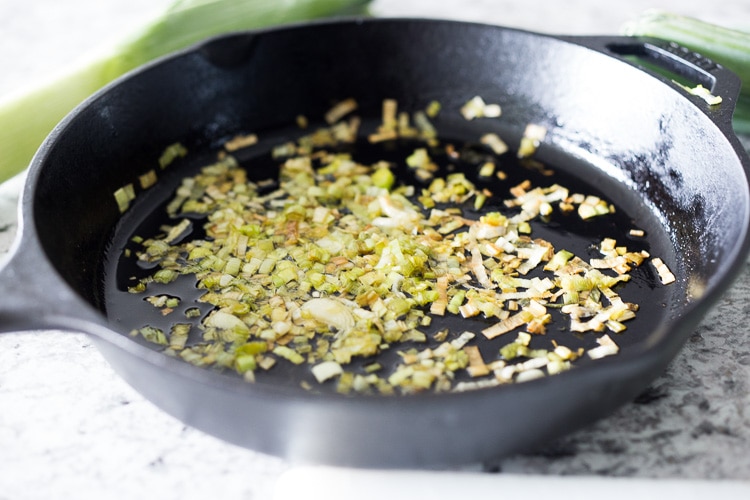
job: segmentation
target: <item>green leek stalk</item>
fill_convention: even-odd
[[[336,15],[364,13],[369,0],[178,0],[146,25],[119,42],[99,52],[90,55],[58,77],[46,80],[37,85],[0,99],[0,183],[23,171],[44,139],[64,116],[89,96],[114,79],[145,63],[191,45],[209,37],[229,32],[302,21]]]
[[[737,74],[743,83],[733,120],[733,129],[739,134],[750,134],[750,32],[732,29],[678,14],[656,10],[649,10],[631,22],[625,24],[622,29],[623,34],[630,36],[646,36],[674,42],[711,59]]]

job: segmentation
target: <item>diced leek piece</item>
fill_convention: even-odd
[[[343,369],[340,364],[333,361],[325,361],[312,367],[312,372],[315,377],[317,381],[321,383],[325,381],[340,375],[343,373]]]
[[[394,184],[395,180],[395,176],[389,168],[385,167],[381,167],[376,170],[372,175],[373,184],[384,189],[390,189]]]
[[[152,343],[163,345],[167,345],[168,341],[167,337],[163,330],[156,327],[150,326],[146,326],[141,328],[136,332],[143,336],[143,338]]]
[[[156,282],[160,283],[165,284],[169,283],[173,281],[177,278],[179,274],[177,271],[166,269],[161,269],[154,274],[153,279]]]
[[[278,345],[274,348],[272,352],[278,356],[283,358],[295,364],[300,364],[304,362],[304,357],[294,350],[287,346]]]
[[[134,189],[133,184],[128,184],[114,191],[114,197],[121,213],[123,213],[129,208],[130,204],[135,198],[135,193]]]
[[[181,143],[175,143],[165,148],[158,160],[159,166],[163,169],[168,166],[178,158],[183,157],[187,154],[187,150]]]

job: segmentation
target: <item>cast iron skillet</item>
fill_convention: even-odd
[[[638,394],[665,368],[705,313],[737,275],[747,255],[750,194],[747,176],[748,158],[731,130],[731,116],[740,85],[735,75],[697,55],[654,41],[612,37],[573,38],[549,36],[500,27],[433,20],[348,20],[236,34],[218,38],[138,70],[89,99],[66,118],[47,139],[32,162],[22,196],[20,235],[2,272],[0,312],[3,331],[51,328],[87,332],[120,376],[161,408],[192,426],[236,444],[296,461],[372,467],[436,467],[485,461],[532,448],[603,417]],[[115,246],[122,217],[111,193],[151,169],[165,146],[179,140],[192,151],[207,151],[235,133],[254,131],[277,139],[298,114],[319,118],[334,101],[349,97],[359,100],[361,116],[376,118],[383,98],[396,98],[403,109],[420,109],[433,99],[443,104],[440,128],[470,135],[493,125],[514,145],[528,122],[543,124],[549,131],[538,157],[599,188],[647,232],[650,251],[664,258],[677,277],[677,283],[664,289],[621,353],[553,377],[491,389],[465,392],[392,397],[347,396],[310,393],[281,380],[252,384],[171,358],[131,338],[107,312],[106,291],[114,278],[107,271],[122,249]],[[710,89],[724,101],[713,108],[667,80],[647,72],[630,62],[630,55],[654,62]],[[455,110],[475,94],[503,105],[502,121],[466,123]],[[126,216],[139,218],[147,205],[135,204]],[[165,175],[160,196],[169,197],[169,175]]]

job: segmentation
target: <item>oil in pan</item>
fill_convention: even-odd
[[[136,200],[115,231],[112,246],[121,257],[109,263],[104,303],[114,329],[191,363],[255,382],[297,386],[305,390],[389,394],[466,389],[548,376],[577,365],[596,361],[593,352],[612,354],[638,343],[662,317],[666,292],[653,261],[650,236],[639,229],[655,222],[633,220],[626,210],[607,201],[607,191],[585,182],[587,168],[566,157],[564,163],[576,163],[574,172],[515,150],[501,151],[491,135],[475,140],[415,136],[403,133],[374,140],[386,121],[357,122],[356,136],[346,137],[340,129],[320,127],[316,143],[299,129],[277,131],[240,150],[202,156],[191,154],[180,174]],[[423,287],[404,289],[402,254],[387,240],[366,250],[370,258],[355,262],[342,248],[337,256],[329,246],[315,264],[295,268],[292,279],[274,280],[283,266],[279,264],[264,274],[250,263],[252,252],[245,237],[242,250],[229,252],[238,268],[228,271],[226,257],[212,267],[206,261],[212,238],[205,228],[217,223],[215,215],[187,211],[169,216],[167,208],[183,178],[222,161],[243,174],[223,179],[223,189],[230,190],[227,179],[240,179],[253,187],[244,198],[248,205],[263,205],[242,223],[254,232],[268,216],[304,202],[280,188],[296,179],[279,177],[286,163],[300,157],[300,148],[315,172],[312,176],[295,171],[301,182],[317,182],[305,192],[318,193],[320,209],[308,208],[308,217],[369,217],[362,207],[378,203],[378,193],[397,193],[426,220],[446,213],[444,222],[427,230],[400,227],[398,233],[445,241],[453,250],[454,267],[407,271],[418,274]],[[356,273],[354,281],[365,282],[369,271],[387,268],[391,296],[377,297],[359,283],[326,287],[326,270],[341,267]],[[294,236],[282,236],[267,228],[261,243],[283,253],[282,260],[295,261],[293,248],[311,239],[309,234],[298,237],[297,226],[310,223],[303,214],[275,231],[295,226]],[[470,251],[463,238],[484,220],[523,220],[512,228],[515,244],[502,229],[488,237],[489,246]],[[555,185],[565,194],[528,220],[518,216],[526,209],[520,198],[538,187],[553,193]],[[147,258],[153,241],[172,249],[185,270],[163,280],[153,278],[166,264],[161,254]],[[357,188],[368,202],[355,207],[323,195],[338,182],[350,187],[360,179],[368,184]],[[542,243],[549,247],[539,263],[519,272],[515,247]],[[571,328],[571,307],[582,314],[577,323],[591,322],[615,301],[626,306],[591,329]],[[550,267],[557,258],[564,265],[580,262],[568,279],[583,282],[574,292],[560,288],[560,274]],[[405,311],[383,312],[394,296],[409,302],[419,313],[409,326]],[[434,308],[441,290],[436,272],[451,276],[450,305]],[[264,280],[276,289],[263,299],[251,287],[236,283],[243,275],[245,280]],[[327,317],[339,315],[341,302],[352,308],[357,323],[346,327]],[[491,288],[502,303],[472,307],[472,296],[483,296],[482,288]],[[576,207],[597,199],[606,209],[599,215],[581,216]],[[586,277],[588,268],[608,278],[628,276],[605,288]],[[371,331],[357,333],[342,354],[343,328],[360,329],[365,323]],[[445,185],[457,179],[464,185],[458,197],[441,198]],[[351,240],[363,245],[364,235],[376,224],[370,219]],[[519,317],[526,310],[525,320],[498,333],[497,325]],[[607,244],[610,257],[626,267],[616,271],[604,264]],[[400,338],[384,332],[386,321],[392,326],[404,323]],[[224,192],[201,189],[198,198],[220,199]],[[283,294],[292,288],[300,299],[291,309]],[[524,290],[531,282],[548,287],[535,295]],[[205,297],[229,293],[233,300],[218,303]],[[346,168],[358,170],[342,181],[335,172]],[[317,323],[316,330],[292,330],[294,325]],[[425,259],[434,261],[443,259],[434,246]],[[444,271],[468,264],[470,272]],[[433,294],[415,306],[415,295]],[[499,272],[500,263],[510,263],[512,271]],[[305,310],[305,300],[323,311]],[[182,221],[179,234],[167,235]],[[298,146],[282,152],[277,145]],[[363,349],[361,338],[369,338],[370,345]],[[313,235],[323,241],[326,235],[317,231]],[[197,278],[212,273],[214,281]],[[375,210],[382,217],[388,206]],[[238,210],[231,203],[222,210]]]

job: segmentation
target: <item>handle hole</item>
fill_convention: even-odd
[[[713,92],[717,80],[709,71],[712,67],[716,67],[716,63],[698,54],[673,43],[662,46],[649,43],[636,44],[618,43],[606,45],[609,51],[624,58],[632,63],[639,65],[666,78],[691,87],[701,85]]]

